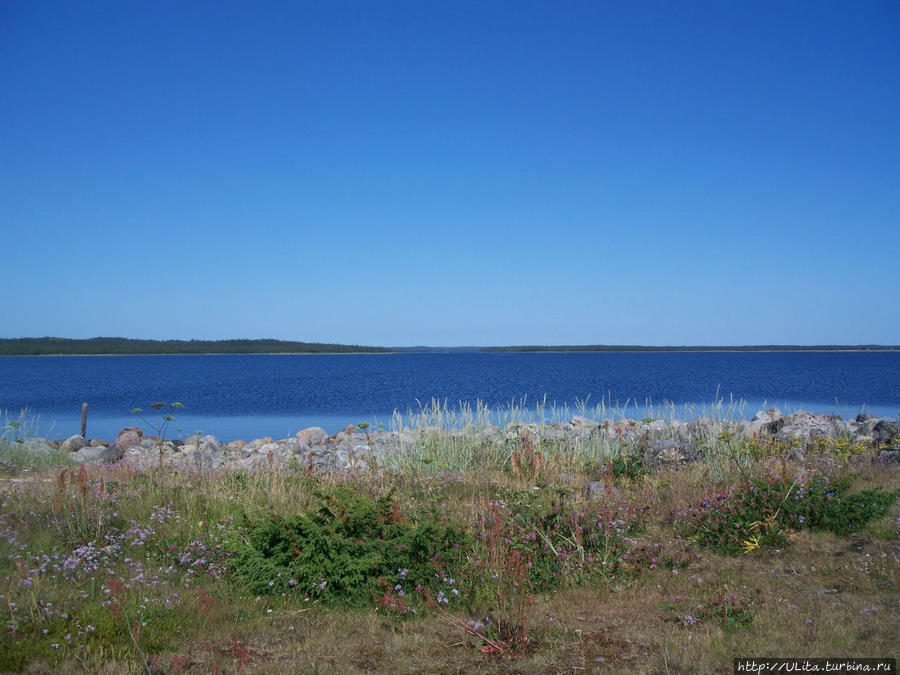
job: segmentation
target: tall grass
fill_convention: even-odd
[[[8,411],[3,411],[3,423],[0,427],[0,471],[16,473],[20,472],[39,471],[46,468],[72,466],[71,459],[54,446],[47,446],[34,440],[35,430],[39,429],[39,417],[34,415],[28,409],[24,409],[15,417],[10,417]]]
[[[574,406],[547,400],[546,396],[530,405],[526,396],[493,407],[479,399],[474,402],[462,401],[452,404],[446,399],[433,398],[425,404],[417,400],[418,409],[408,408],[404,414],[395,409],[389,429],[396,431],[430,429],[446,430],[527,425],[545,426],[568,423],[575,415],[599,421],[603,420],[650,419],[667,421],[689,421],[701,418],[723,421],[732,421],[745,418],[750,404],[740,399],[715,397],[710,404],[685,403],[680,405],[669,401],[655,402],[649,397],[640,402],[636,399],[612,400],[611,395],[591,404],[590,395],[584,399],[576,399]]]
[[[393,471],[448,472],[458,473],[482,469],[495,471],[508,469],[515,452],[526,437],[544,464],[556,466],[559,470],[592,471],[634,450],[637,428],[633,429],[634,433],[622,435],[604,430],[588,434],[563,433],[562,428],[576,415],[597,421],[662,420],[667,424],[677,421],[703,421],[691,427],[693,436],[706,450],[711,461],[721,456],[722,435],[731,428],[733,421],[746,416],[747,404],[739,400],[718,398],[706,405],[687,404],[680,406],[670,402],[655,404],[648,398],[640,405],[628,398],[622,403],[605,398],[592,405],[589,398],[577,400],[574,408],[544,398],[531,405],[525,397],[494,407],[478,400],[473,404],[463,400],[452,406],[447,399],[434,399],[415,410],[410,408],[404,415],[395,410],[390,427],[395,432],[394,443],[383,461]]]

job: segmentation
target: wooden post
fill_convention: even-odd
[[[86,422],[88,406],[88,402],[82,402],[81,425],[81,436],[86,439]]]

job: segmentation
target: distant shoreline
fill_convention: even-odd
[[[646,353],[895,353],[900,352],[900,348],[862,349],[858,348],[841,348],[819,349],[812,348],[790,349],[739,349],[719,348],[713,349],[693,348],[606,350],[534,350],[494,349],[477,351],[449,349],[388,351],[371,352],[367,351],[325,352],[207,352],[185,353],[166,352],[130,353],[54,353],[32,354],[0,354],[0,356],[17,357],[73,357],[150,356],[341,356],[370,355],[385,356],[411,354],[547,354],[588,353],[623,354]]]
[[[0,356],[214,356],[231,355],[316,356],[328,354],[576,354],[731,353],[797,353],[808,352],[831,353],[846,352],[851,353],[900,352],[900,345],[743,345],[738,347],[720,346],[669,346],[665,347],[600,345],[571,345],[492,347],[366,347],[355,345],[319,344],[282,342],[277,340],[189,341],[128,340],[121,338],[107,338],[83,340],[62,340],[55,338],[26,338],[22,339],[0,339]],[[290,349],[293,344],[311,348]]]
[[[660,346],[624,345],[523,345],[495,347],[464,346],[460,347],[377,347],[328,343],[313,343],[267,339],[248,340],[144,340],[121,338],[104,338],[73,339],[46,337],[42,338],[0,338],[0,356],[111,356],[132,355],[149,356],[172,355],[220,355],[233,354],[258,355],[382,354],[439,353],[640,353],[804,352],[900,352],[900,345],[750,345],[728,346]]]

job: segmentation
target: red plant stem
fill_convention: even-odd
[[[468,632],[474,635],[494,648],[501,653],[505,653],[505,649],[495,642],[484,636],[472,627],[457,617],[438,606],[434,604],[433,608],[438,614],[454,623],[459,625]]]

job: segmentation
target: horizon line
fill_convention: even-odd
[[[828,351],[840,350],[881,351],[900,351],[900,345],[889,345],[873,343],[839,344],[783,344],[773,343],[720,345],[698,344],[688,344],[674,345],[586,343],[574,344],[518,344],[496,345],[369,345],[358,343],[325,342],[274,338],[134,338],[103,336],[87,338],[69,338],[56,336],[28,337],[1,337],[0,343],[59,341],[77,344],[103,340],[122,342],[207,344],[252,343],[314,345],[333,347],[386,350],[391,351],[439,351],[443,350],[464,351],[662,351],[697,350],[715,351],[726,350],[774,350],[785,351],[800,350],[809,351],[813,350]]]

